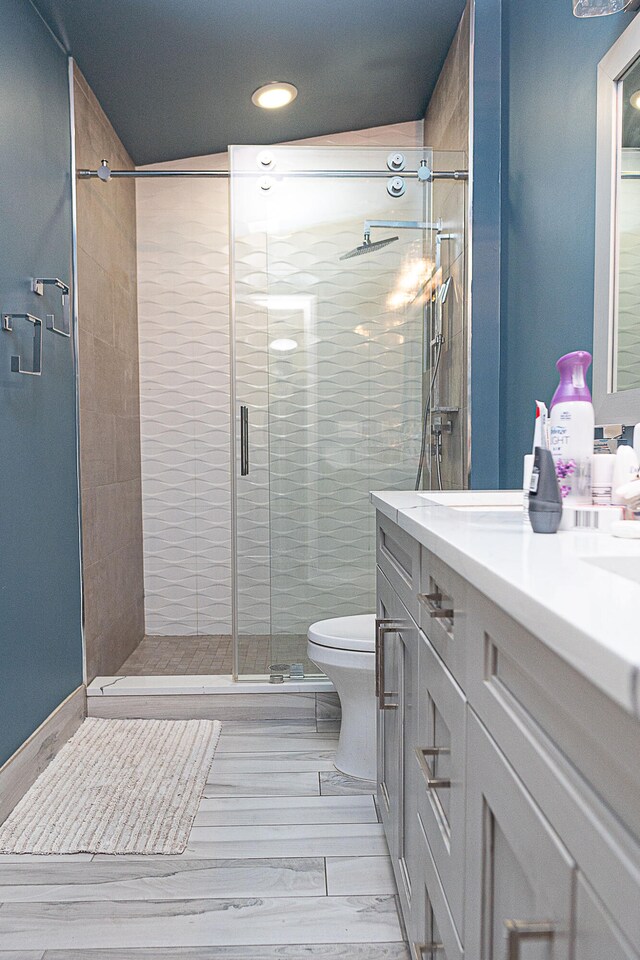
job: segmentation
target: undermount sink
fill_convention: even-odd
[[[581,558],[583,562],[636,583],[640,585],[640,555],[623,555],[619,556],[608,556],[588,558]]]
[[[523,495],[521,490],[463,490],[459,491],[430,491],[420,492],[419,496],[425,499],[428,503],[445,506],[458,510],[465,511],[475,510],[482,511],[508,511],[521,510],[523,503]]]

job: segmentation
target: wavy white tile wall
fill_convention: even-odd
[[[228,197],[226,180],[139,180],[137,194],[141,414],[146,633],[176,636],[231,632],[230,418]],[[274,612],[273,632],[298,632],[329,606],[348,612],[356,596],[366,598],[358,606],[371,602],[373,564],[370,511],[361,494],[375,474],[377,486],[392,486],[406,478],[394,457],[380,472],[379,451],[397,443],[402,423],[414,435],[410,422],[420,412],[394,409],[391,364],[402,361],[388,349],[388,335],[382,329],[368,339],[366,361],[345,345],[339,366],[335,364],[335,350],[340,348],[344,303],[332,312],[326,290],[322,294],[322,345],[312,363],[320,365],[314,374],[323,383],[322,414],[314,425],[304,424],[297,439],[287,431],[285,448],[277,426],[291,411],[280,410],[278,397],[271,418],[272,462],[271,497],[257,474],[261,458],[260,416],[267,430],[265,398],[254,397],[252,452],[255,467],[249,534],[255,538],[254,550],[247,550],[240,582],[244,632],[268,632],[271,601]],[[422,146],[422,123],[408,123],[305,141],[309,144]],[[291,498],[307,498],[304,476],[319,477],[308,459],[334,459],[336,485],[315,486],[303,526],[296,525],[290,509]],[[373,377],[379,382],[375,396],[354,395],[336,423],[333,396]],[[227,168],[226,154],[173,163],[167,166],[190,168]],[[333,265],[337,255],[352,246],[352,235],[327,237],[324,255]],[[277,559],[282,546],[301,562],[295,570]],[[360,456],[357,444],[369,435],[367,456]],[[419,379],[419,367],[404,372]],[[370,302],[371,291],[365,291],[361,303]],[[313,247],[300,257],[319,255]],[[341,283],[353,281],[345,270]],[[272,570],[269,553],[277,556]],[[287,376],[279,384],[286,390]],[[305,475],[298,474],[303,460]]]
[[[137,199],[142,469],[146,630],[148,634],[229,633],[231,606],[229,383],[228,201],[226,181],[192,179],[138,181]],[[226,157],[207,158],[207,166],[225,166]]]

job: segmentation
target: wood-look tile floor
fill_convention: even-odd
[[[119,669],[118,674],[130,676],[178,676],[231,674],[233,669],[233,655],[232,638],[226,635],[204,636],[146,636]],[[239,639],[239,675],[245,676],[270,674],[270,664],[275,662],[289,664],[296,662],[303,664],[305,675],[318,675],[319,671],[306,657],[306,638],[302,636],[270,637],[264,635]]]
[[[175,857],[60,856],[56,857],[0,856],[0,960],[305,960],[409,960],[399,921],[391,865],[369,782],[351,779],[336,771],[331,762],[336,743],[335,734],[318,731],[315,721],[223,722],[222,735],[185,853]]]

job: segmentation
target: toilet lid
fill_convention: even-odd
[[[312,624],[308,631],[308,639],[317,644],[327,647],[346,650],[373,653],[375,649],[375,624],[376,618],[373,614],[328,619]]]

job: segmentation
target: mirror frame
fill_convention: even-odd
[[[614,325],[618,279],[618,245],[617,214],[618,178],[621,155],[620,141],[621,115],[618,83],[630,66],[640,58],[640,15],[630,24],[599,63],[597,86],[597,134],[595,244],[593,398],[597,424],[619,423],[634,424],[640,421],[640,388],[613,392],[613,367],[616,333]]]

